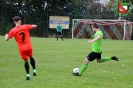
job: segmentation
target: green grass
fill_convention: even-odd
[[[32,37],[31,39],[34,53],[34,57],[36,61],[37,72],[37,76],[35,77],[32,76],[32,68],[30,64],[31,80],[27,81],[26,78],[26,73],[24,67],[24,63],[19,54],[17,49],[17,45],[13,38],[7,42],[4,40],[4,36],[0,36],[0,88],[133,88],[133,41],[111,40],[104,40],[103,45],[103,51],[102,56],[110,56],[114,55],[118,56],[120,60],[119,62],[115,61],[109,61],[101,63],[100,64],[95,61],[89,63],[88,69],[85,71],[81,77],[78,77],[72,76],[72,70],[76,67],[81,68],[82,65],[85,58],[91,51],[91,44],[88,43],[88,39],[66,39],[63,42],[60,38],[59,41],[56,41],[56,38],[40,38]],[[107,86],[104,85],[105,82],[108,82]]]

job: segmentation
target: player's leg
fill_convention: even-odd
[[[59,32],[58,34],[58,31],[56,36],[57,40],[58,41]]]
[[[63,37],[61,31],[60,33],[60,37],[63,41]]]
[[[80,73],[73,73],[74,76],[81,76],[83,72],[87,69],[89,62],[90,61],[86,58],[85,57],[84,63],[81,68],[79,72]]]
[[[27,53],[30,59],[30,63],[33,69],[33,76],[36,76],[36,69],[35,60],[32,56],[32,48],[28,50]]]
[[[64,36],[60,35],[61,38],[64,42],[63,38],[63,37]]]
[[[30,62],[32,66],[33,70],[33,76],[36,76],[36,72],[35,59],[32,57],[30,57]]]
[[[83,73],[88,67],[89,62],[88,58],[89,57],[85,58],[84,63],[81,68],[79,74],[80,75],[84,74]]]
[[[111,60],[115,60],[118,61],[118,58],[114,56],[110,57],[101,57],[101,54],[103,53],[96,53],[97,62],[99,63]]]
[[[98,64],[99,63],[111,60],[119,61],[117,57],[113,56],[111,57],[102,57],[101,59],[97,59]]]
[[[24,61],[24,67],[27,74],[26,76],[26,80],[30,80],[30,76],[29,67],[28,58],[26,50],[21,50],[20,53],[21,56]]]
[[[30,80],[30,78],[29,67],[28,60],[25,60],[24,66],[27,74],[26,80]]]
[[[92,52],[86,57],[88,58],[85,58],[84,63],[81,68],[78,74],[72,74],[75,76],[81,76],[83,73],[88,67],[89,62],[94,60],[95,58],[95,54],[96,53]]]

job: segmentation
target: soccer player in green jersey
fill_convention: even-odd
[[[74,76],[81,76],[86,69],[87,69],[89,62],[95,60],[96,59],[98,63],[104,62],[109,60],[113,60],[118,61],[118,58],[114,56],[110,57],[101,57],[102,51],[102,45],[103,37],[103,33],[99,28],[99,27],[95,22],[92,26],[92,28],[95,33],[94,38],[91,40],[87,42],[92,43],[92,52],[85,58],[84,63],[81,68],[79,72],[80,73],[73,73]]]
[[[56,29],[57,31],[57,42],[58,40],[59,35],[63,41],[62,32],[62,25],[61,27],[60,22]]]

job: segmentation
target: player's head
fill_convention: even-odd
[[[17,16],[15,16],[12,18],[15,24],[17,23],[21,23],[21,17]]]
[[[95,31],[99,29],[99,25],[95,23],[91,25],[93,26],[92,27],[93,31]]]
[[[12,19],[17,22],[17,21],[21,20],[21,17],[17,16],[14,16]]]

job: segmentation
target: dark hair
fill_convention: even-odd
[[[99,25],[95,23],[91,25],[95,28],[99,28]]]
[[[21,20],[21,17],[17,16],[14,16],[14,18],[11,18],[15,21]]]

